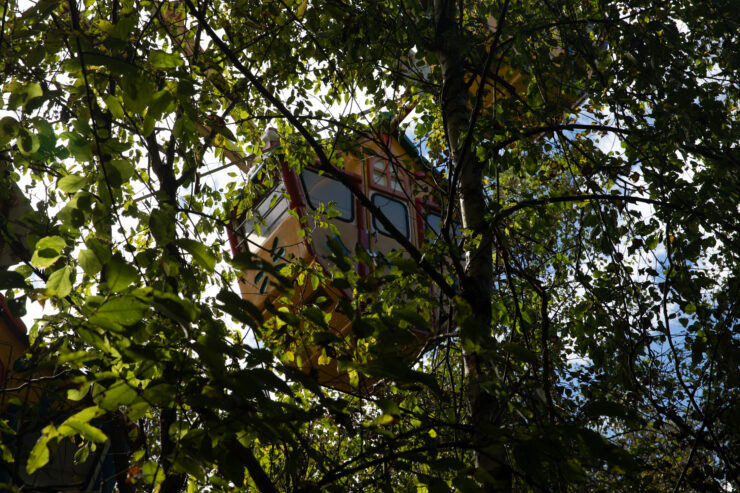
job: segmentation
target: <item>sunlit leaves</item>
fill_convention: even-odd
[[[33,105],[34,101],[43,95],[43,91],[40,84],[33,82],[27,85],[23,85],[17,82],[10,82],[4,86],[4,92],[9,92],[10,94],[8,101],[8,109],[13,109],[20,108],[27,109],[27,105]]]
[[[36,471],[44,466],[49,462],[50,456],[49,448],[60,440],[76,435],[79,435],[85,439],[95,443],[102,443],[106,441],[107,437],[100,429],[95,426],[90,424],[90,421],[100,416],[104,413],[103,409],[94,406],[85,409],[71,416],[61,423],[58,427],[52,424],[45,427],[42,431],[41,435],[30,452],[28,460],[25,466],[28,474],[32,474]]]
[[[46,437],[42,437],[35,444],[30,453],[26,466],[26,470],[28,474],[32,474],[39,469],[48,463],[50,457],[47,443],[48,439],[43,439]]]
[[[25,302],[18,290],[51,304],[33,330],[35,358],[77,371],[74,382],[58,381],[74,401],[141,420],[146,449],[133,450],[130,478],[144,488],[182,470],[197,476],[191,489],[254,488],[239,447],[252,451],[278,490],[386,488],[477,491],[487,471],[472,468],[474,448],[494,453],[491,443],[505,442],[519,489],[640,489],[632,480],[677,487],[679,468],[688,463],[685,436],[722,436],[730,446],[700,439],[685,478],[712,476],[737,439],[734,429],[737,345],[732,332],[735,319],[737,190],[734,155],[737,106],[730,25],[719,4],[668,2],[646,5],[587,2],[566,5],[510,2],[504,14],[498,2],[459,3],[449,26],[460,28],[460,40],[440,34],[439,2],[314,3],[303,0],[199,4],[205,20],[199,23],[186,3],[152,10],[129,2],[83,2],[75,30],[68,7],[45,1],[14,17],[11,1],[3,33],[4,113],[0,121],[0,159],[39,213],[7,224],[29,232],[30,263],[0,275],[12,311]],[[263,127],[278,126],[282,147],[270,153],[270,187],[286,172],[315,162],[304,137],[314,135],[329,154],[355,152],[358,141],[389,130],[383,124],[411,105],[416,108],[396,132],[414,138],[428,162],[397,164],[424,169],[423,191],[412,191],[409,229],[426,236],[414,207],[430,204],[458,215],[461,186],[484,196],[483,227],[455,239],[435,238],[420,253],[443,273],[447,288],[474,297],[467,283],[476,273],[451,262],[491,241],[490,311],[439,294],[428,274],[408,253],[351,252],[332,238],[330,260],[324,268],[295,257],[282,237],[262,253],[237,255],[230,265],[218,263],[226,244],[224,225],[247,211],[263,189],[244,182],[235,168],[204,175],[234,157],[248,168],[261,158]],[[439,45],[453,41],[465,73],[481,73],[488,54],[493,58],[479,119],[462,123],[479,176],[463,183],[447,125],[451,96],[465,100],[460,113],[476,105],[468,88],[456,95],[438,58]],[[100,443],[102,429],[84,414],[67,421],[71,411],[46,430],[32,455],[31,470],[48,461],[62,435]],[[493,424],[471,421],[471,381],[503,403]],[[648,198],[662,205],[579,198],[548,203],[550,199],[607,192]],[[246,77],[248,71],[298,117],[290,123]],[[316,370],[337,371],[347,394],[320,388]],[[171,431],[176,451],[156,463],[160,442]],[[205,21],[233,51],[222,52],[208,38]],[[156,428],[166,409],[178,417],[162,432]],[[576,117],[572,102],[586,96],[589,107]],[[477,382],[472,377],[478,361],[488,365]],[[298,230],[298,239],[319,236],[308,227]],[[689,389],[680,388],[673,360]],[[278,284],[284,291],[260,303]],[[634,474],[629,454],[644,468]],[[504,30],[496,39],[491,18]],[[689,395],[702,402],[692,410]]]
[[[66,266],[53,272],[49,277],[46,284],[46,294],[50,296],[61,297],[67,296],[72,291],[72,270],[70,266]]]
[[[49,237],[44,237],[37,242],[31,261],[35,267],[43,268],[51,266],[62,254],[62,252],[66,245],[66,243],[64,239],[58,236],[51,236]]]
[[[78,191],[85,186],[87,182],[87,178],[83,176],[71,174],[64,177],[59,180],[58,185],[61,190],[66,193],[71,194]]]

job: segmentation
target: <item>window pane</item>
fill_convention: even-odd
[[[340,213],[339,219],[346,221],[353,221],[353,198],[350,191],[342,184],[338,181],[309,169],[305,169],[302,175],[302,179],[305,191],[309,204],[312,209],[318,209],[322,203],[327,210],[332,202],[335,204],[334,209]]]
[[[384,160],[374,160],[373,165],[374,169],[379,171],[382,173],[387,173],[388,169],[388,162]]]
[[[438,214],[434,213],[427,213],[425,227],[430,229],[433,232],[435,236],[439,236],[441,232],[442,221],[442,217]],[[454,238],[458,238],[460,235],[462,229],[462,225],[456,221],[452,221],[451,226],[450,235]]]
[[[381,210],[396,228],[408,238],[410,234],[409,230],[408,213],[406,205],[402,202],[380,194],[376,193],[372,196],[372,203],[381,209]],[[373,216],[373,225],[376,230],[386,235],[390,236],[390,234],[377,219]]]
[[[376,184],[386,187],[388,186],[387,180],[387,176],[384,172],[376,171],[378,170],[373,170],[373,182]]]
[[[430,229],[434,232],[435,236],[439,236],[441,229],[441,216],[436,214],[428,214],[426,218],[427,224]]]

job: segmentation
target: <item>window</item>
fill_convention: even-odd
[[[277,185],[270,191],[258,202],[253,207],[253,215],[245,220],[241,226],[244,237],[239,244],[246,247],[250,251],[255,252],[255,242],[258,246],[267,238],[285,217],[289,207],[289,199],[285,196],[287,192],[282,186]]]
[[[428,227],[434,232],[435,236],[439,236],[441,229],[442,219],[440,215],[431,213],[426,216],[426,222]]]
[[[305,169],[301,177],[305,193],[309,204],[312,209],[316,210],[323,204],[328,209],[333,202],[334,208],[340,214],[337,218],[344,221],[351,222],[354,218],[354,201],[351,192],[340,182],[324,175],[320,175],[316,172],[309,169]]]
[[[426,220],[425,227],[428,227],[433,232],[435,236],[439,236],[441,234],[442,220],[442,216],[436,213],[428,213],[426,216]],[[454,238],[459,237],[461,232],[462,228],[461,224],[453,220],[451,226],[450,235]]]
[[[379,187],[398,192],[403,192],[403,187],[398,175],[389,161],[382,159],[377,159],[372,162],[372,181],[373,185]]]
[[[378,207],[391,222],[406,238],[410,237],[408,210],[405,204],[400,201],[379,193],[373,193],[372,198],[373,204]],[[392,235],[387,231],[376,217],[373,217],[373,226],[375,230],[388,236]]]

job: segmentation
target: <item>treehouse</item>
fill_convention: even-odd
[[[259,259],[272,263],[299,260],[328,274],[332,268],[331,258],[339,247],[345,252],[354,252],[357,246],[376,256],[383,256],[394,250],[402,250],[401,245],[371,212],[356,199],[345,185],[321,172],[314,166],[306,166],[300,174],[287,166],[280,152],[280,144],[275,131],[267,131],[265,151],[277,156],[279,173],[268,173],[264,165],[254,165],[248,177],[253,186],[261,189],[248,214],[237,219],[230,235],[231,246],[234,253],[249,252]],[[423,170],[421,157],[408,139],[385,134],[379,138],[361,137],[353,151],[342,153],[340,172],[353,183],[411,244],[420,248],[426,236],[438,234],[441,221],[441,212],[433,200],[433,186],[427,171]],[[351,321],[338,307],[340,298],[350,299],[352,293],[317,283],[296,283],[291,306],[282,307],[294,311],[305,305],[317,305],[326,313],[332,313],[328,324],[338,337],[351,336]],[[259,269],[245,271],[240,280],[241,296],[262,311],[265,320],[273,317],[274,307],[283,293],[274,277]],[[341,388],[346,386],[346,377],[338,372],[334,362],[325,363],[320,352],[307,341],[295,349],[298,358],[303,358],[295,365],[316,376],[321,383]],[[360,262],[356,267],[358,276],[366,275],[370,267]]]
[[[256,164],[249,170],[248,181],[260,190],[249,211],[234,220],[229,234],[233,253],[249,252],[267,264],[298,259],[306,265],[316,267],[327,273],[331,271],[332,257],[337,251],[354,252],[358,246],[375,256],[383,256],[394,250],[403,250],[400,243],[342,182],[320,171],[317,165],[308,165],[299,173],[287,165],[280,153],[279,138],[274,130],[268,130],[263,138],[266,151],[279,159],[278,172],[269,173],[265,165]],[[353,183],[414,247],[420,248],[425,240],[439,235],[443,216],[437,204],[433,177],[429,175],[430,169],[423,166],[423,159],[408,139],[387,132],[381,135],[360,135],[351,150],[341,154],[337,169],[349,182]],[[482,94],[483,112],[489,111],[499,101],[506,99],[521,101],[531,81],[537,80],[537,94],[544,100],[557,101],[570,107],[578,106],[584,98],[584,93],[563,83],[574,69],[569,64],[575,63],[564,48],[556,47],[551,52],[549,70],[555,82],[546,88],[536,75],[537,71],[525,68],[518,70],[511,68],[507,58],[494,66],[483,78],[472,73],[465,77],[473,100],[477,97],[481,80],[486,85]],[[339,338],[351,338],[351,320],[339,308],[341,298],[350,299],[353,293],[323,285],[297,282],[298,274],[287,280],[295,289],[291,300],[282,302],[281,310],[296,311],[305,306],[315,305],[332,316],[328,323]],[[239,280],[242,297],[258,309],[266,321],[281,318],[276,308],[283,293],[276,278],[261,268],[246,269]],[[291,363],[316,376],[321,383],[337,388],[347,388],[347,377],[337,369],[335,361],[309,341],[296,339],[290,349],[300,360]],[[359,277],[366,275],[368,266],[360,262],[356,265]],[[434,331],[434,314],[429,314]],[[419,334],[420,341],[429,335]],[[493,33],[495,22],[489,26]]]

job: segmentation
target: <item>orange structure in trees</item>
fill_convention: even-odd
[[[270,175],[264,166],[255,165],[247,179],[264,190],[252,205],[251,213],[237,220],[230,236],[233,253],[249,252],[269,263],[275,255],[273,245],[281,246],[280,259],[297,259],[327,272],[331,270],[330,258],[337,247],[353,253],[357,246],[380,257],[401,246],[382,225],[352,194],[342,183],[309,166],[299,173],[288,167],[280,153],[280,143],[274,129],[265,133],[265,152],[277,154],[279,172]],[[386,133],[377,138],[360,137],[355,151],[343,154],[341,172],[350,179],[413,245],[420,247],[428,231],[438,232],[442,213],[431,199],[433,187],[422,165],[421,157],[408,140]],[[325,313],[332,313],[328,324],[341,338],[350,335],[351,320],[337,308],[341,297],[351,298],[351,293],[307,282],[296,288],[292,299],[293,309],[312,304],[319,305]],[[262,311],[266,319],[274,316],[268,309],[268,303],[276,303],[283,293],[270,276],[259,270],[247,270],[239,281],[242,297]],[[323,362],[314,347],[299,348],[297,366],[315,375],[321,383],[338,388],[346,387],[346,376],[338,372],[334,362]],[[360,262],[357,266],[359,276],[365,275],[368,267]],[[325,220],[324,228],[318,223]]]

